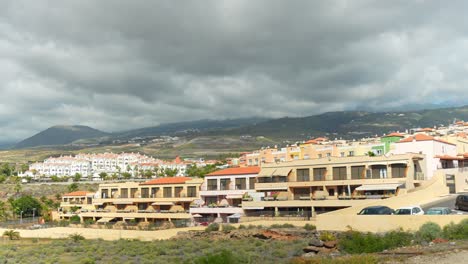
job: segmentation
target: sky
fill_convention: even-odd
[[[410,105],[442,104],[459,105],[468,103],[467,81],[468,71],[468,22],[466,18],[467,1],[445,1],[404,0],[400,1],[330,0],[315,1],[235,0],[174,1],[80,0],[44,1],[0,0],[0,142],[19,141],[53,125],[87,125],[109,132],[151,126],[162,123],[204,119],[220,119],[259,116],[263,117],[306,116],[330,111],[398,109]]]

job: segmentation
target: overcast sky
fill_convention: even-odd
[[[115,131],[155,125],[159,123],[210,118],[218,119],[257,116],[277,117],[310,115],[334,110],[396,108],[413,104],[465,104],[468,100],[468,24],[466,17],[468,6],[466,1],[381,1],[292,1],[252,0],[175,1],[57,0],[45,1],[0,0],[0,142],[20,140],[52,125],[65,124],[83,124],[107,131]]]

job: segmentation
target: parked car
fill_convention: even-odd
[[[466,195],[461,195],[457,196],[455,204],[455,209],[457,210],[461,210],[468,211],[468,195],[464,194]]]
[[[452,213],[452,210],[450,208],[446,207],[433,207],[428,209],[425,214],[428,215],[448,215]]]
[[[424,215],[424,213],[423,209],[419,206],[409,206],[405,207],[402,207],[395,210],[395,215]]]
[[[360,215],[389,215],[394,214],[394,210],[386,206],[371,206],[363,209],[357,214]]]

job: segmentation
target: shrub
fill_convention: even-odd
[[[443,237],[447,239],[468,239],[468,219],[464,219],[458,224],[451,223],[448,225],[444,226],[443,231]]]
[[[74,234],[69,235],[69,240],[70,238],[73,242],[77,242],[85,239],[83,235],[82,237],[82,235],[78,233],[74,233]]]
[[[241,224],[242,225],[239,225],[238,229],[247,229],[247,227],[246,226]]]
[[[311,224],[305,224],[304,229],[309,231],[316,230],[316,226]]]
[[[326,231],[325,231],[320,234],[320,240],[325,241],[335,241],[336,239],[335,235],[333,235],[333,233]]]
[[[208,254],[205,256],[200,257],[197,259],[195,259],[194,263],[199,264],[235,264],[239,263],[238,259],[232,252],[225,249],[224,248],[221,252]]]
[[[367,253],[380,252],[384,250],[399,247],[410,245],[411,241],[414,237],[412,233],[401,231],[403,230],[395,230],[382,235],[370,233],[363,233],[355,231],[349,231],[345,233],[343,237],[340,238],[339,243],[339,247],[344,251],[348,253],[354,254]]]
[[[226,224],[222,226],[222,231],[226,233],[230,232],[231,231],[236,230],[236,227],[232,225],[228,224]]]
[[[274,224],[269,227],[271,228],[294,228],[295,226],[291,224],[287,223],[283,224]]]
[[[441,227],[437,224],[433,222],[427,222],[420,227],[417,233],[417,238],[423,241],[430,241],[434,240],[434,239],[442,236],[442,231]]]
[[[18,231],[12,230],[6,230],[5,232],[4,230],[3,236],[7,236],[9,239],[10,240],[16,240],[20,239],[20,233]]]
[[[72,215],[74,216],[70,217],[70,223],[75,224],[79,224],[81,221],[80,217],[77,215]]]
[[[205,232],[219,231],[220,227],[219,224],[215,223],[213,223],[211,224],[205,228]]]

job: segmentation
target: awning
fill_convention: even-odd
[[[134,203],[130,201],[129,201],[115,201],[112,203],[119,205],[130,205]]]
[[[375,184],[363,185],[359,187],[358,187],[354,190],[361,191],[369,191],[388,190],[396,190],[399,186],[403,185],[399,183],[392,183],[390,184]]]
[[[174,203],[172,202],[155,202],[150,205],[174,205]]]
[[[262,168],[257,177],[271,177],[276,169],[274,168]]]
[[[105,203],[101,202],[93,202],[92,205],[102,205]]]
[[[237,213],[235,214],[234,214],[230,216],[226,217],[229,218],[238,218],[236,219],[241,218],[241,214]]]
[[[131,217],[125,217],[123,218],[124,222],[126,220],[135,220],[135,218]]]
[[[102,217],[101,219],[97,220],[97,223],[105,223],[109,222],[115,218],[116,217]]]
[[[273,176],[282,176],[287,177],[291,170],[291,168],[279,168],[274,171]]]
[[[247,210],[262,210],[265,208],[262,206],[243,206],[242,209]]]
[[[192,216],[192,217],[196,218],[200,218],[204,217],[200,214],[195,214],[193,215]]]
[[[241,194],[232,194],[230,195],[226,195],[226,198],[229,199],[240,199],[244,196]]]

